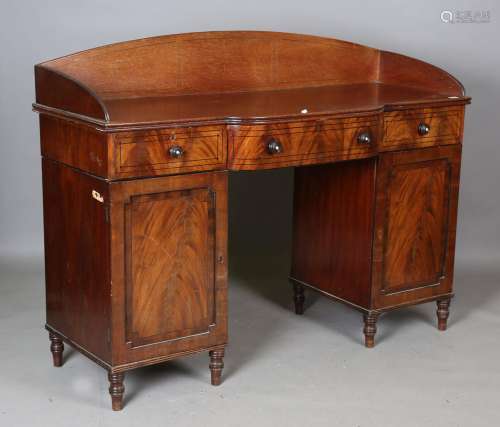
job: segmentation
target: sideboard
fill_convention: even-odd
[[[61,366],[65,342],[108,370],[113,410],[122,409],[125,371],[207,350],[212,384],[220,385],[227,334],[227,209],[228,172],[294,167],[293,252],[290,277],[296,314],[304,314],[305,288],[349,305],[363,313],[365,345],[373,348],[377,318],[384,312],[426,302],[437,301],[438,329],[446,330],[452,287],[464,106],[470,102],[459,82],[443,70],[416,59],[347,42],[313,36],[268,32],[206,32],[155,37],[108,45],[35,65],[36,101],[32,107],[39,113],[43,183],[47,321],[54,366]]]

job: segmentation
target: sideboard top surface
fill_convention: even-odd
[[[313,36],[271,32],[236,31],[232,32],[211,32],[161,36],[113,44],[73,54],[35,65],[36,101],[33,109],[45,113],[70,117],[105,128],[116,128],[132,126],[145,127],[176,123],[219,122],[233,123],[254,122],[310,116],[358,113],[423,106],[464,104],[470,101],[459,82],[445,71],[416,59],[343,41]]]

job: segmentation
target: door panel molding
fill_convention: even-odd
[[[381,154],[377,168],[375,226],[374,230],[372,279],[373,285],[372,301],[375,308],[380,309],[402,305],[416,299],[425,299],[451,293],[452,283],[461,149],[461,145],[456,145],[400,152],[394,152]]]
[[[390,294],[432,286],[439,286],[441,278],[445,275],[446,243],[448,234],[451,164],[447,158],[419,161],[394,166],[389,175],[389,180],[386,190],[387,206],[384,233],[383,268],[381,294]],[[439,244],[438,254],[431,253],[426,256],[420,247],[422,243],[428,245],[427,250],[434,253],[436,244]],[[401,267],[393,264],[402,262],[407,263],[403,272]],[[427,260],[434,264],[430,266],[417,262]],[[428,277],[420,278],[414,277],[423,273]],[[408,284],[408,275],[412,276],[412,284]],[[403,236],[397,236],[398,231],[404,231]],[[416,200],[419,195],[425,200],[420,201]],[[411,244],[410,253],[404,253]],[[429,271],[429,267],[433,267],[434,275]],[[429,231],[427,227],[433,225],[433,229]],[[429,224],[433,218],[436,224]],[[413,173],[415,177],[408,176]],[[427,239],[426,243],[421,241]]]
[[[215,261],[214,235],[215,230],[213,193],[207,187],[131,196],[124,206],[125,222],[125,235],[126,341],[129,348],[166,341],[181,339],[208,332],[214,323],[215,299],[214,265]]]

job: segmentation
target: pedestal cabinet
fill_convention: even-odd
[[[211,359],[212,384],[219,385],[227,330],[227,171],[116,182],[112,183],[78,171],[48,159],[43,159],[47,313],[47,327],[51,333],[55,365],[61,365],[62,338],[109,370],[114,409],[121,409],[123,390],[123,371],[200,351],[210,351]]]
[[[416,151],[391,153],[380,156],[376,188],[376,197],[377,205],[375,213],[373,259],[373,307],[377,309],[388,309],[411,302],[420,301],[440,295],[444,298],[451,296],[457,211],[459,172],[461,146],[447,146]]]
[[[437,300],[438,328],[445,331],[452,289],[461,145],[449,145],[418,150],[386,152],[377,158],[340,164],[298,168],[295,176],[294,239],[291,279],[294,286],[296,314],[304,314],[304,287],[310,288],[359,309],[364,314],[366,347],[373,347],[377,319],[381,313],[408,305]]]
[[[416,59],[334,39],[285,33],[236,31],[181,34],[143,39],[99,47],[35,65],[36,101],[33,106],[40,115],[40,134],[43,174],[47,323],[54,366],[62,366],[65,342],[108,370],[113,410],[122,409],[125,371],[207,350],[212,384],[220,384],[227,341],[227,188],[229,171],[295,167],[295,182],[291,281],[296,314],[303,314],[306,288],[347,304],[363,312],[365,346],[374,347],[377,317],[385,311],[426,302],[437,302],[438,328],[446,329],[452,288],[459,177],[465,105],[471,101],[458,81],[443,70]]]

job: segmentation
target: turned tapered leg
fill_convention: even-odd
[[[210,359],[209,367],[211,372],[211,384],[215,386],[220,385],[221,381],[221,377],[222,371],[224,367],[223,359],[224,355],[224,348],[220,349],[214,350],[209,351],[209,355]]]
[[[449,313],[450,299],[445,299],[443,300],[438,300],[437,303],[437,310],[436,312],[438,320],[438,329],[444,332],[447,328],[447,322],[449,315]]]
[[[368,348],[374,348],[374,338],[377,331],[376,323],[380,313],[370,312],[363,315],[364,319],[364,327],[363,331],[365,336],[365,346]]]
[[[298,315],[302,315],[304,312],[304,305],[305,299],[304,290],[304,286],[298,283],[295,282],[293,283],[294,295],[295,313]]]
[[[63,342],[61,338],[55,334],[49,331],[49,338],[51,342],[50,348],[53,358],[53,367],[60,367],[62,366],[64,346]]]
[[[123,407],[123,397],[125,388],[123,383],[124,377],[124,373],[120,372],[121,373],[108,373],[108,377],[110,385],[109,388],[109,392],[111,396],[112,402],[112,409],[115,411],[120,411]]]

